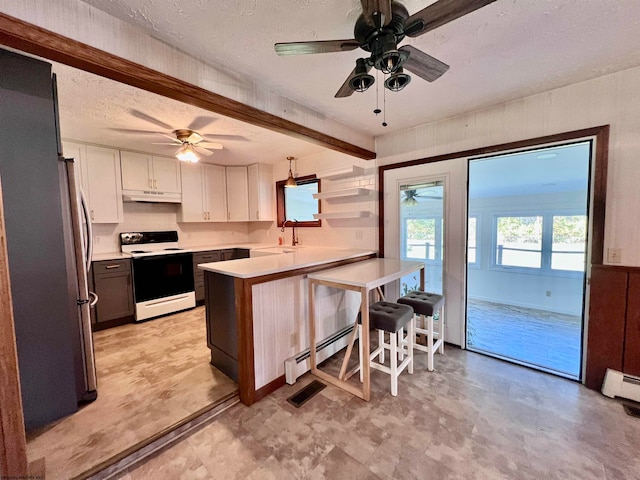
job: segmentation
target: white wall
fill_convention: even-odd
[[[301,245],[307,245],[350,248],[378,249],[377,186],[377,170],[375,161],[366,161],[328,150],[317,154],[298,159],[292,167],[296,177],[314,174],[321,176],[323,172],[348,166],[355,165],[364,168],[364,174],[340,180],[321,179],[320,190],[326,192],[357,187],[369,189],[370,193],[361,197],[327,200],[321,200],[321,213],[355,211],[366,211],[370,214],[366,218],[322,220],[322,227],[303,227],[296,230]],[[281,232],[275,222],[269,225],[261,224],[250,224],[250,240],[257,242],[267,242],[276,241]],[[287,179],[289,165],[288,160],[274,165],[274,182]],[[291,243],[291,228],[286,226],[284,234],[286,245]]]
[[[611,125],[609,149],[609,159],[605,232],[605,261],[607,248],[622,248],[622,265],[640,266],[640,223],[637,213],[640,203],[640,168],[638,164],[640,151],[640,67],[631,69],[462,115],[378,137],[376,143],[379,164],[383,165],[548,135],[607,124]]]

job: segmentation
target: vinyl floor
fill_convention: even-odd
[[[389,377],[380,371],[372,371],[372,398],[368,403],[330,385],[298,409],[285,400],[313,379],[308,373],[294,385],[284,387],[250,407],[237,404],[197,431],[133,469],[118,476],[123,480],[222,479],[226,480],[363,479],[426,480],[430,479],[501,480],[638,480],[640,470],[640,419],[626,415],[619,401],[607,398],[573,381],[453,347],[446,347],[444,355],[436,355],[435,372],[427,372],[425,354],[417,354],[414,374],[403,373],[400,377],[398,397],[389,394]]]
[[[123,452],[133,448],[141,442],[179,422],[190,415],[212,404],[237,389],[237,384],[209,364],[210,354],[206,344],[205,317],[204,306],[142,323],[130,324],[94,333],[94,338],[98,384],[98,400],[84,406],[76,413],[28,434],[27,445],[29,462],[45,457],[46,480],[73,478]]]

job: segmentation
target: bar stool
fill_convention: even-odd
[[[378,330],[379,346],[369,355],[370,367],[389,374],[391,378],[391,394],[397,397],[397,379],[401,372],[406,368],[411,375],[413,371],[413,345],[415,338],[414,324],[412,320],[414,313],[412,306],[383,301],[379,301],[371,305],[369,309],[369,326]],[[362,363],[364,356],[362,341],[359,341],[360,378],[362,382]],[[390,367],[384,366],[385,357],[385,350],[389,350]],[[362,338],[361,316],[358,316],[358,338]],[[385,332],[389,333],[389,343],[385,342]],[[408,334],[405,338],[403,331],[408,325]],[[401,360],[399,364],[399,356]]]
[[[413,322],[415,334],[421,334],[426,336],[426,345],[422,345],[414,340],[413,348],[427,353],[427,367],[429,371],[434,371],[434,352],[444,353],[444,322],[443,318],[444,310],[444,296],[420,291],[412,291],[397,300],[399,304],[407,305],[412,307],[415,313]],[[434,323],[433,315],[438,312],[438,329],[434,328]]]

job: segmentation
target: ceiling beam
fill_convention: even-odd
[[[207,90],[192,84],[77,41],[0,12],[0,44],[53,61],[67,65],[169,98],[260,127],[319,145],[336,151],[367,160],[374,159],[377,153],[312,129]]]

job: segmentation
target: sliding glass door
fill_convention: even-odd
[[[502,358],[575,379],[580,379],[587,244],[591,141],[575,143],[470,160],[468,169],[467,260],[467,312],[466,343],[468,349]]]

